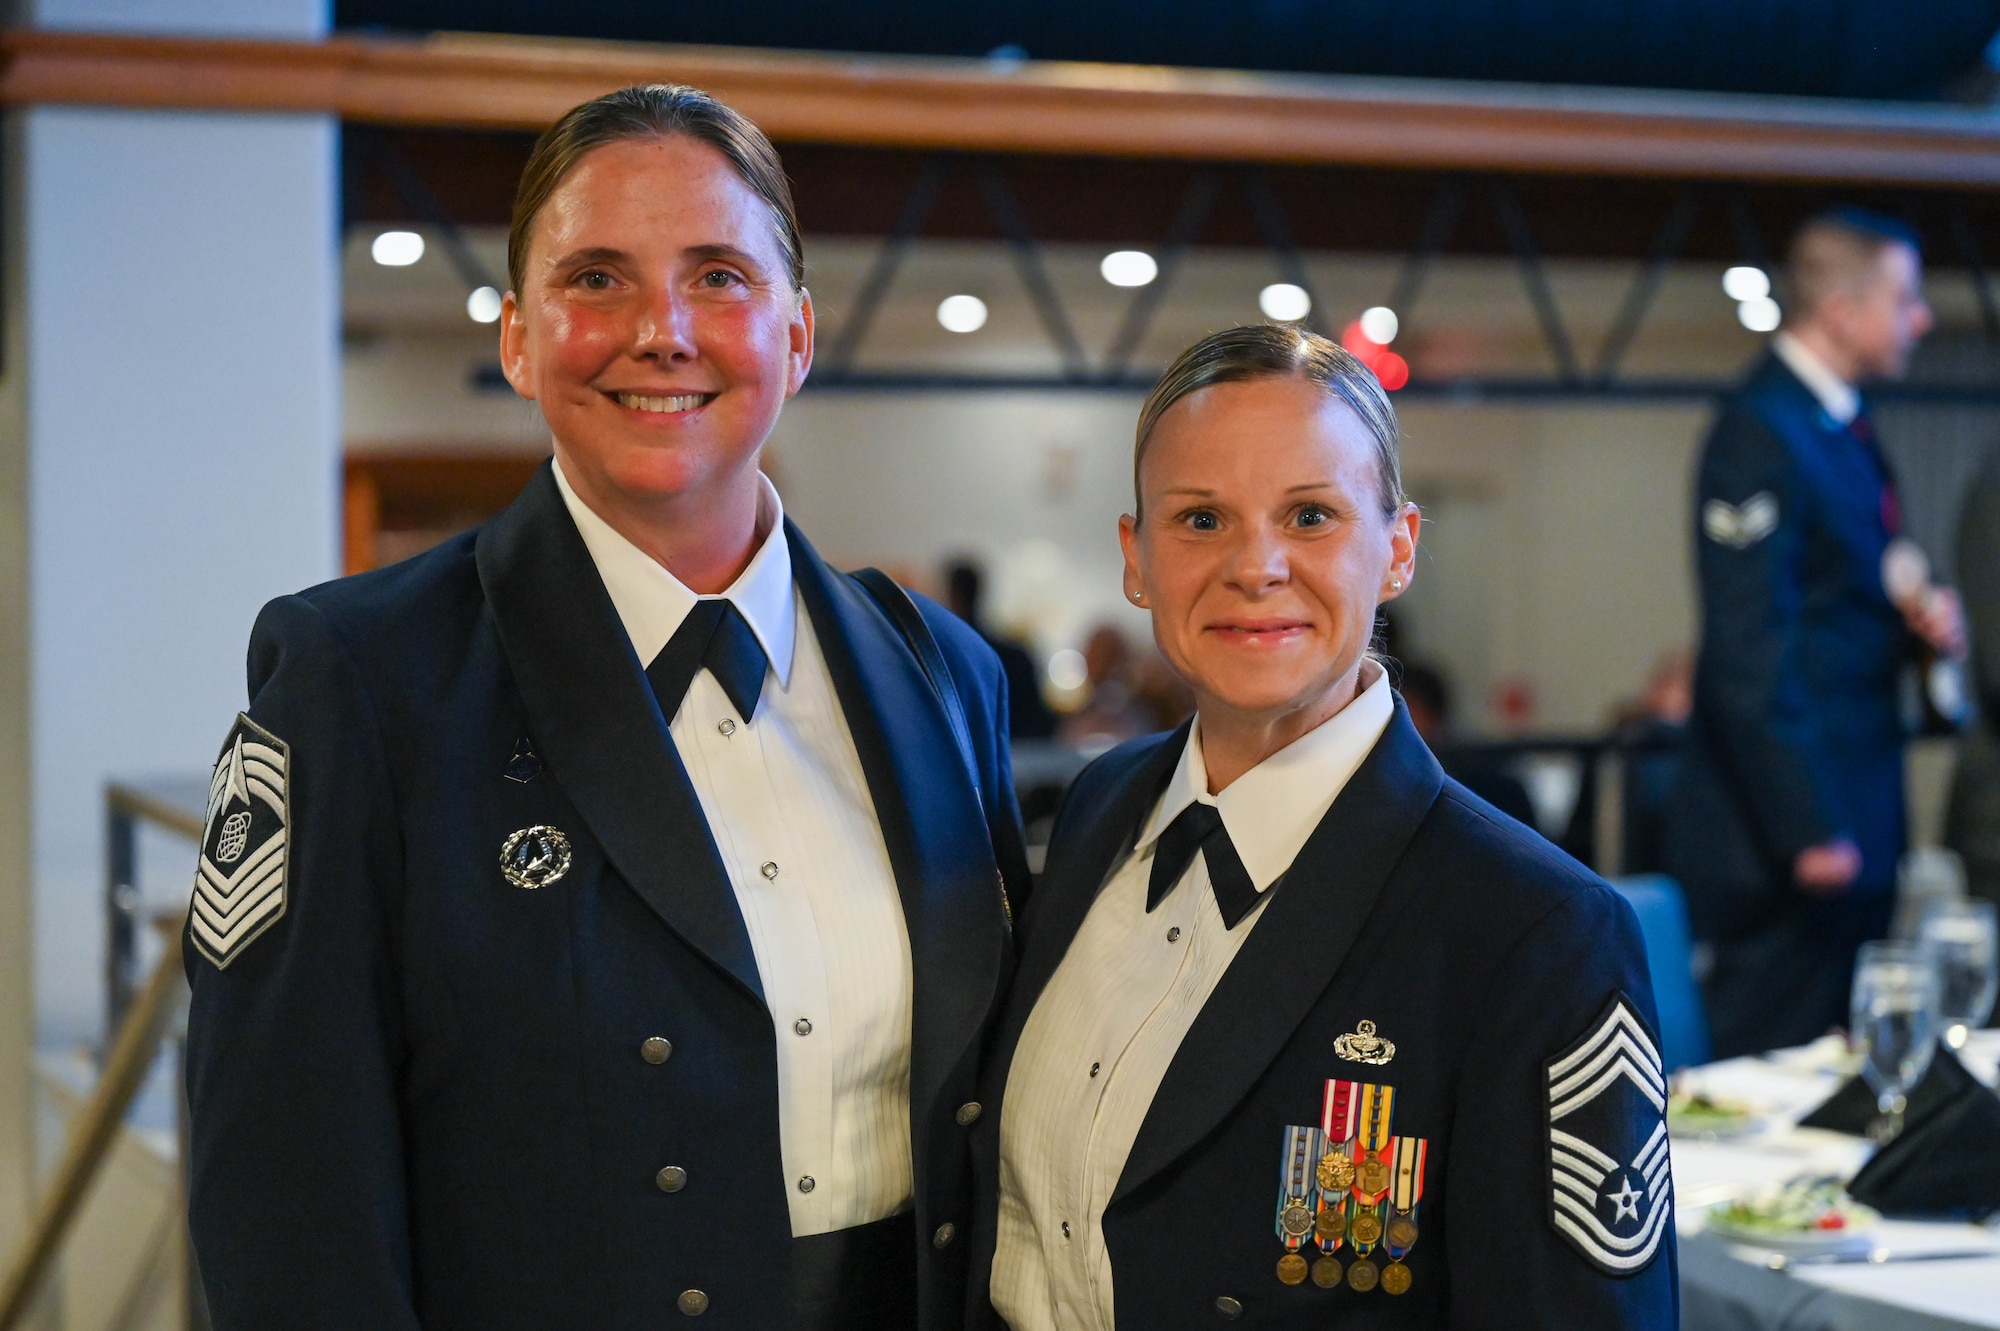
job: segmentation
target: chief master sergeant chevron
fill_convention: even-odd
[[[774,149],[744,117],[694,89],[654,86],[615,92],[571,111],[535,147],[516,204],[501,349],[510,380],[548,419],[556,454],[507,513],[411,562],[273,601],[249,648],[249,710],[229,730],[214,782],[185,954],[189,975],[190,1224],[216,1331],[638,1331],[701,1316],[704,1326],[825,1330],[956,1327],[964,1304],[976,1058],[1012,965],[1007,898],[1028,885],[1008,767],[1005,681],[991,649],[944,610],[826,566],[758,471],[759,449],[811,364],[813,315],[790,193]]]

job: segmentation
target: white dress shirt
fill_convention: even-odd
[[[1110,1331],[1114,1326],[1113,1274],[1100,1223],[1136,1137],[1179,1046],[1263,911],[1264,898],[1231,930],[1223,924],[1200,853],[1153,913],[1145,909],[1156,841],[1182,810],[1197,801],[1214,805],[1260,895],[1284,873],[1384,730],[1394,710],[1385,671],[1367,659],[1360,694],[1345,709],[1211,796],[1197,720],[1170,781],[1130,853],[1103,887],[1026,1023],[1008,1077],[1002,1111],[999,1228],[990,1291],[994,1306],[1013,1331]]]
[[[700,669],[669,727],[727,871],[751,943],[776,1036],[781,1145],[793,1235],[819,1234],[879,1220],[909,1209],[913,1186],[909,1101],[913,976],[908,933],[888,853],[851,733],[807,612],[795,592],[780,500],[766,479],[760,501],[761,545],[750,564],[726,592],[758,638],[771,663],[753,720],[742,723],[717,679]],[[558,463],[555,479],[642,665],[651,662],[701,598],[615,530],[576,496]]]
[[[1833,421],[1842,426],[1850,424],[1859,413],[1861,402],[1858,390],[1840,378],[1820,358],[1788,332],[1780,331],[1772,338],[1772,350],[1807,387]]]

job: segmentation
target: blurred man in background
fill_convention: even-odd
[[[1010,736],[1014,739],[1047,739],[1054,736],[1058,720],[1045,701],[1040,688],[1040,672],[1032,655],[1022,644],[992,630],[982,618],[983,574],[978,565],[963,557],[946,565],[947,603],[950,609],[978,632],[998,654],[1007,679],[1010,714]]]
[[[1715,946],[1708,991],[1717,1057],[1801,1043],[1844,1021],[1853,957],[1860,942],[1887,933],[1905,830],[1900,674],[1923,644],[1950,654],[1962,650],[1963,622],[1953,593],[1894,573],[1922,557],[1903,539],[1896,492],[1860,394],[1862,383],[1900,376],[1933,319],[1921,291],[1921,262],[1914,234],[1894,220],[1847,208],[1817,217],[1800,229],[1789,253],[1792,311],[1746,383],[1724,403],[1701,458],[1696,499],[1696,547],[1702,623],[1688,764],[1669,859],[1688,892],[1697,933]]]
[[[2000,453],[1988,460],[1968,493],[1959,529],[1957,570],[1972,642],[1972,678],[1979,716],[1964,730],[1948,809],[1945,841],[1964,861],[1969,889],[1973,894],[2000,901]]]

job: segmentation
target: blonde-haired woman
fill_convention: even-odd
[[[1401,491],[1395,414],[1370,371],[1327,340],[1287,327],[1230,329],[1189,348],[1166,373],[1140,414],[1134,513],[1121,521],[1127,596],[1150,613],[1157,645],[1199,701],[1190,725],[1113,750],[1078,778],[1059,817],[1042,882],[1022,927],[1022,962],[986,1081],[987,1118],[975,1134],[985,1188],[972,1323],[1025,1331],[1105,1331],[1246,1322],[1265,1327],[1676,1328],[1672,1203],[1652,996],[1633,913],[1607,885],[1443,775],[1368,649],[1378,607],[1410,585],[1420,519]]]

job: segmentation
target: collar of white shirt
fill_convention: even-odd
[[[1772,350],[1805,385],[1833,420],[1843,426],[1850,424],[1860,412],[1860,395],[1856,389],[1837,376],[1819,357],[1789,333],[1780,330],[1772,339]]]
[[[759,549],[743,572],[719,598],[699,596],[604,520],[575,493],[558,460],[553,470],[561,496],[592,558],[642,666],[650,665],[700,599],[727,599],[736,605],[761,643],[781,688],[789,686],[796,634],[795,594],[781,500],[769,479],[760,473],[759,530],[765,533]]]
[[[1172,777],[1134,849],[1142,853],[1188,805],[1198,802],[1214,805],[1257,891],[1265,892],[1292,864],[1337,795],[1368,755],[1393,715],[1394,705],[1385,669],[1373,659],[1363,658],[1358,696],[1332,717],[1248,771],[1215,796],[1209,793],[1199,719],[1195,721]]]

